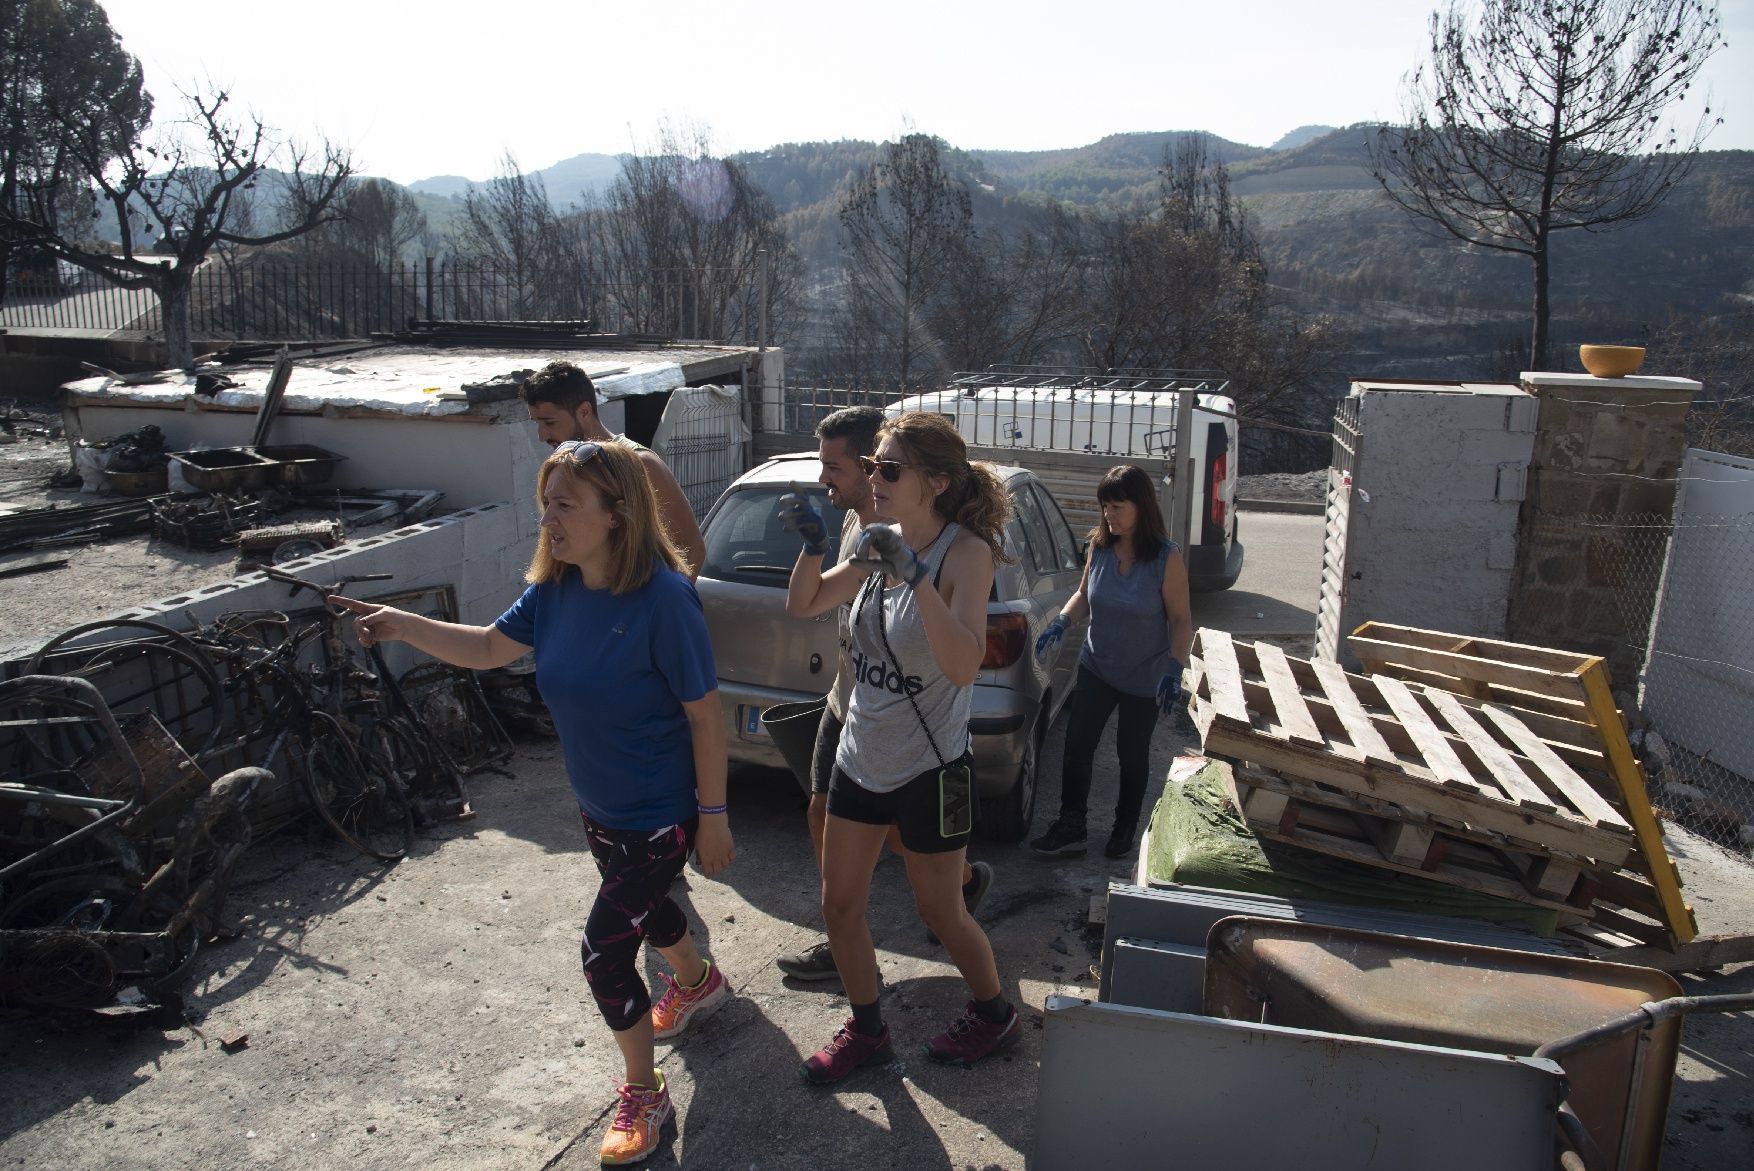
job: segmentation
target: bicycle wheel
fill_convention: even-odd
[[[58,932],[91,940],[102,933],[119,932],[133,936],[122,941],[112,937],[107,947],[100,945],[107,959],[111,985],[99,1001],[107,1000],[117,985],[131,980],[150,990],[162,989],[176,983],[191,968],[201,941],[192,924],[173,937],[165,930],[174,908],[167,906],[154,909],[142,905],[142,893],[137,884],[118,876],[96,873],[55,878],[24,891],[0,913],[0,930]],[[83,998],[97,992],[95,986],[79,994]]]
[[[190,755],[198,755],[215,745],[223,732],[225,691],[212,660],[200,643],[162,624],[135,620],[110,620],[72,628],[41,646],[26,663],[23,673],[74,676],[87,679],[99,687],[117,718],[145,711],[153,712]],[[116,641],[66,646],[75,638],[111,629],[143,629],[149,633]]]
[[[303,779],[315,812],[340,838],[362,853],[391,863],[405,856],[412,842],[413,822],[407,794],[393,771],[381,765],[369,766],[350,742],[345,728],[333,715],[319,712],[312,715]]]
[[[400,781],[414,806],[417,817],[423,825],[433,820],[465,817],[471,815],[469,797],[462,774],[451,761],[442,744],[412,721],[398,716],[380,716],[373,729],[371,750]]]

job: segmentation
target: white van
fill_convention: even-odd
[[[1073,525],[1094,526],[1098,513],[1094,490],[1105,472],[1118,463],[1137,463],[1159,480],[1159,502],[1169,523],[1178,492],[1189,512],[1188,542],[1184,554],[1193,591],[1229,589],[1239,576],[1245,551],[1237,538],[1236,499],[1238,443],[1234,401],[1225,393],[1229,382],[1221,375],[1172,373],[1124,374],[1018,367],[955,375],[944,390],[911,395],[886,409],[889,415],[916,410],[937,413],[953,421],[976,457],[1029,468],[1048,484]],[[1182,392],[1195,395],[1188,449],[1196,473],[1179,485],[1174,470],[1177,403]]]

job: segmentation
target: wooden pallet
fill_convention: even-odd
[[[1631,751],[1624,718],[1614,704],[1605,663],[1596,656],[1367,621],[1350,636],[1351,649],[1377,678],[1420,684],[1428,696],[1448,695],[1465,710],[1498,707],[1529,727],[1631,826],[1635,842],[1617,870],[1603,873],[1595,921],[1647,945],[1674,951],[1699,934],[1695,915],[1682,896],[1679,874],[1667,852],[1646,792],[1644,776]]]
[[[1191,710],[1210,755],[1261,765],[1282,776],[1312,782],[1515,841],[1530,849],[1617,866],[1629,857],[1635,844],[1631,827],[1547,742],[1510,710],[1488,703],[1471,710],[1450,693],[1416,690],[1396,679],[1355,676],[1326,661],[1291,660],[1271,644],[1237,645],[1222,631],[1200,630],[1193,670]]]
[[[1286,777],[1254,767],[1235,766],[1225,771],[1232,799],[1255,835],[1373,867],[1417,876],[1559,912],[1569,920],[1588,917],[1595,884],[1587,877],[1588,860],[1522,849],[1495,835],[1484,835],[1385,802]]]

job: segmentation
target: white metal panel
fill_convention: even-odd
[[[1050,996],[1047,1001],[1039,1080],[1034,1167],[1047,1171],[1098,1168],[1296,1168],[1302,1171],[1367,1168],[1418,1168],[1422,1171],[1552,1171],[1555,1117],[1564,1075],[1551,1061],[1354,1037]]]
[[[1671,740],[1744,777],[1754,778],[1754,722],[1723,718],[1723,712],[1754,712],[1754,622],[1749,622],[1751,586],[1744,573],[1728,571],[1754,562],[1754,460],[1689,448],[1683,461],[1673,534],[1646,667],[1645,710]],[[1721,702],[1699,703],[1698,697],[1710,694]]]

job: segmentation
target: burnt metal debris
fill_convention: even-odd
[[[0,784],[0,840],[6,844],[0,863],[0,1003],[53,1008],[103,1008],[128,986],[155,997],[187,971],[199,947],[217,931],[229,878],[251,837],[245,811],[267,772],[254,768],[236,769],[212,781],[148,716],[119,724],[95,685],[79,678],[29,675],[0,684],[0,727],[15,739],[7,780]],[[90,749],[72,760],[57,755],[51,739],[63,749],[83,739]]]
[[[405,855],[415,826],[471,815],[465,776],[507,760],[512,746],[471,673],[432,662],[396,678],[377,651],[348,641],[346,615],[322,604],[307,609],[239,611],[185,632],[145,620],[117,620],[76,626],[44,644],[13,679],[0,683],[0,1007],[100,1009],[121,1002],[174,1003],[174,987],[204,943],[223,934],[223,905],[230,876],[251,842],[298,820],[323,828],[367,857],[391,862]],[[270,576],[319,601],[357,578],[322,585],[270,567]]]
[[[56,505],[21,510],[0,516],[0,553],[65,547],[94,543],[148,531],[152,527],[153,501],[151,497],[80,504]]]

